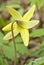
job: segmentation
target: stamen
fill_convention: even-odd
[[[18,20],[15,20],[17,24],[21,24],[22,21]]]

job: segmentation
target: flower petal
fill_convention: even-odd
[[[10,31],[10,32],[5,35],[3,39],[6,40],[12,39],[12,31]],[[19,32],[18,28],[16,28],[13,30],[14,34],[14,38],[15,37],[17,36]]]
[[[11,30],[12,21],[11,23],[7,25],[3,28],[2,29],[3,31],[7,31]],[[16,21],[13,25],[13,29],[17,27]]]
[[[18,11],[17,11],[13,8],[9,6],[7,6],[7,8],[8,12],[12,15],[15,20],[21,20],[22,18],[22,17]]]
[[[22,27],[28,29],[32,28],[38,24],[39,22],[39,20],[32,20],[24,23],[22,23]]]
[[[34,4],[25,15],[24,15],[22,20],[25,21],[29,21],[32,17],[34,13],[35,9],[36,6]]]
[[[29,31],[27,29],[21,28],[20,29],[20,33],[25,46],[28,46],[29,42]]]

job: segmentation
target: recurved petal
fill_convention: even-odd
[[[29,21],[32,17],[34,13],[36,7],[35,3],[28,11],[27,13],[26,11],[26,15],[25,13],[22,19],[22,20],[26,22],[27,21]]]
[[[3,28],[1,29],[4,31],[10,31],[11,29],[12,22],[10,23]],[[13,25],[13,29],[15,29],[17,27],[17,23],[15,22]]]
[[[28,29],[32,28],[38,24],[39,22],[39,20],[32,20],[24,23],[22,23],[22,27]]]
[[[9,40],[13,38],[12,35],[12,31],[10,31],[10,32],[5,35],[3,39],[5,40]],[[18,28],[16,28],[13,30],[14,34],[14,38],[15,37],[17,36],[19,32]]]
[[[27,29],[21,28],[20,27],[20,31],[21,37],[23,41],[25,46],[28,46],[29,42],[29,31]]]
[[[22,19],[22,15],[21,17],[20,13],[10,6],[5,7],[7,8],[8,12],[12,15],[15,20],[21,20]]]

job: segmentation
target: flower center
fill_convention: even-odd
[[[21,25],[22,23],[23,22],[19,20],[15,20],[18,25]]]
[[[22,21],[18,20],[15,20],[18,25],[23,28],[22,23],[23,25]]]

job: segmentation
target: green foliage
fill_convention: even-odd
[[[44,56],[39,58],[38,58],[33,61],[29,62],[30,63],[26,65],[33,65],[31,64],[36,65],[40,65],[44,64]]]
[[[32,3],[30,4],[37,4],[39,10],[41,8],[44,3],[44,0],[28,0]]]
[[[40,64],[43,65],[44,65],[44,63]]]
[[[7,41],[3,40],[3,36],[5,36],[1,33],[3,32],[0,32],[0,65],[8,65],[8,64],[7,60],[3,58],[3,54],[2,51],[3,47],[3,43],[7,43]]]
[[[40,57],[44,56],[44,48],[42,48],[42,47],[37,50],[32,52],[28,49],[26,49],[28,48],[24,46],[22,40],[20,36],[18,36],[18,38],[17,36],[15,40],[16,44],[17,52],[17,56],[21,56],[19,55],[23,54],[27,55],[31,57],[38,55]],[[4,36],[2,32],[0,32],[0,49],[1,47],[4,51],[5,56],[12,60],[14,60],[14,46],[12,41],[10,42],[3,40],[3,36]],[[0,63],[3,62],[2,58],[3,57],[0,57],[1,59]],[[4,63],[7,65],[6,63],[8,62],[5,60]],[[30,62],[30,65],[33,63],[31,62]],[[44,36],[43,39],[44,41]],[[42,29],[42,31],[43,31],[43,30]],[[42,35],[41,34],[41,36],[42,36]],[[36,36],[35,35],[35,37],[36,37]],[[44,44],[44,43],[43,42],[43,44]],[[1,53],[1,52],[0,51],[0,53]],[[1,56],[1,55],[0,54],[0,56]],[[5,63],[5,61],[6,61],[6,62]],[[34,62],[35,62],[35,61],[34,60]],[[37,62],[37,61],[36,60],[36,62]],[[41,60],[41,62],[42,62],[42,61]],[[2,64],[1,63],[1,65],[2,65]],[[34,65],[35,65],[35,64],[34,63]]]
[[[10,41],[9,46],[4,46],[6,45],[3,46],[4,52],[6,57],[11,58],[9,59],[14,60],[14,46],[12,41],[11,43]],[[17,54],[19,55],[20,54],[24,54],[29,55],[29,51],[23,44],[17,43],[16,44]]]
[[[41,46],[43,46],[44,48],[44,39],[41,44]]]
[[[16,9],[21,8],[21,6],[19,2],[17,1],[18,2],[12,1],[10,2],[8,2],[10,3],[6,5],[10,6],[16,8]]]
[[[6,60],[1,57],[0,58],[0,65],[8,65],[8,64],[7,60]]]
[[[7,41],[3,40],[3,36],[4,36],[0,30],[0,47],[1,47],[3,43],[7,43]]]
[[[8,65],[8,63],[6,59],[4,59],[3,53],[0,52],[0,65]]]
[[[16,9],[21,8],[22,8],[22,7],[19,2],[19,1],[14,2],[16,1],[10,1],[8,4],[7,2],[0,5],[0,11],[2,11],[7,7],[5,6],[10,6],[16,8]]]
[[[4,3],[0,5],[0,11],[3,11],[5,8],[6,4]]]
[[[11,59],[12,60],[14,60],[14,46],[12,41],[10,42],[3,40],[3,36],[5,36],[1,33],[3,32],[0,32],[0,49],[1,47],[4,51],[5,56]],[[29,55],[29,51],[23,44],[19,44],[23,41],[22,40],[19,36],[15,39],[16,43],[16,46],[18,54],[20,53],[23,54]]]
[[[4,40],[3,41],[3,36],[4,36],[0,31],[0,50],[2,48],[4,51],[5,56],[7,57],[11,56],[9,57],[13,59],[14,58],[13,53],[14,55],[13,45],[11,44],[10,48],[8,44],[8,46],[5,45],[9,42]]]
[[[40,28],[42,29],[38,29],[34,31],[30,34],[30,36],[35,37],[37,37],[44,36],[44,28]]]
[[[44,48],[41,47],[37,50],[31,52],[28,48],[27,50],[27,47],[26,47],[22,44],[21,43],[20,37],[19,40],[17,40],[18,38],[16,40],[16,44],[17,54],[20,55],[18,54],[23,54],[27,55],[31,57],[39,55],[37,56],[41,57],[44,56]],[[11,43],[10,41],[9,46],[4,46],[6,45],[3,46],[4,52],[6,57],[11,58],[9,59],[14,60],[14,46],[12,41]],[[19,41],[20,39],[20,43]]]
[[[17,52],[21,54],[25,54],[29,56],[35,56],[35,55],[38,55],[41,52],[40,56],[43,56],[44,55],[44,50],[43,50],[44,48],[41,50],[41,48],[39,50],[33,52],[29,51],[29,49],[27,49],[28,48],[24,46],[22,40],[20,36],[16,37],[15,42],[16,42],[16,48],[17,48]],[[13,45],[13,42],[9,42],[7,43],[7,41],[3,40],[2,38],[3,38],[4,35],[0,32],[0,49],[2,47],[4,49],[4,52],[6,57],[10,58],[11,60],[14,60],[14,45]],[[5,45],[3,43],[5,43]],[[9,44],[8,43],[9,43]],[[7,45],[8,44],[8,45]]]
[[[0,26],[5,27],[3,26],[7,25],[7,21],[6,23],[0,16]]]
[[[32,65],[33,62],[33,65],[44,65],[44,36],[43,38],[44,34],[44,28],[40,28],[40,29],[35,30],[30,33],[30,37],[41,37],[42,39],[42,41],[38,50],[32,51],[31,51],[26,47],[24,45],[22,40],[20,36],[16,37],[15,39],[17,52],[17,57],[18,57],[23,54],[28,56],[31,57],[35,56],[39,56],[39,58],[38,58],[33,61],[33,60],[28,63],[27,65]],[[10,42],[11,41],[7,41],[3,40],[4,35],[3,34],[0,30],[0,49],[4,49],[3,50],[5,55],[5,56],[10,59],[13,60],[15,59],[14,54],[14,45],[12,41]],[[7,4],[8,3],[5,3],[1,5],[0,6],[0,11],[3,11],[4,10],[7,5],[8,7],[8,5],[13,7],[17,9],[18,9],[18,10],[22,15],[24,11],[22,6],[21,6],[19,1],[17,0],[16,2],[12,2],[12,1]],[[39,9],[41,8],[44,3],[44,0],[30,0],[28,1],[32,3],[30,4],[32,4],[36,3]],[[1,50],[0,51],[0,65],[9,65],[7,60],[3,58],[3,52],[2,54]],[[0,16],[0,26],[4,27],[7,23],[8,22],[5,22]],[[15,21],[11,18],[10,17],[10,21]],[[11,20],[11,19],[12,19],[13,20]]]
[[[20,35],[16,37],[15,40],[16,43],[20,43],[23,42],[21,37],[20,36]]]

